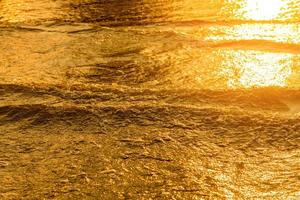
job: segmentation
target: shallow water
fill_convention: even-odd
[[[0,0],[0,198],[5,199],[157,199],[300,199],[300,193],[300,34],[300,1],[268,0],[264,1],[252,0],[206,1],[184,0],[86,1]]]

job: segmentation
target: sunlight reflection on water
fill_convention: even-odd
[[[246,19],[253,20],[273,20],[277,18],[282,14],[283,14],[285,10],[288,6],[288,1],[286,0],[242,0],[240,6],[241,4],[241,9],[239,10]]]
[[[296,0],[227,0],[227,3],[231,5],[229,10],[231,10],[236,19],[250,20],[259,21],[293,21],[295,22],[299,20],[299,12],[298,8],[300,2]],[[228,12],[227,10],[223,12]]]
[[[229,79],[227,83],[229,87],[247,87],[245,88],[254,87],[278,86],[282,87],[287,85],[287,80],[292,73],[292,55],[288,54],[265,53],[261,52],[254,51],[250,52],[238,51],[233,52],[227,52],[226,58],[223,63],[224,69],[221,73],[228,77]]]

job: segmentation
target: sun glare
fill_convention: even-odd
[[[283,0],[246,0],[241,3],[241,5],[243,14],[247,19],[254,20],[274,20],[279,17],[283,10],[287,5],[287,1]]]
[[[231,57],[233,57],[235,61],[240,60],[235,63],[223,63],[227,66],[227,70],[224,71],[223,75],[228,76],[228,83],[227,83],[229,87],[240,87],[240,86],[248,88],[253,87],[261,87],[278,86],[282,87],[287,85],[287,80],[292,73],[291,64],[292,66],[291,59],[292,61],[291,55],[287,54],[265,53],[253,51],[251,54],[250,52],[246,53],[242,51],[238,52],[232,52]],[[230,68],[228,71],[228,67]]]
[[[247,87],[258,86],[286,86],[286,80],[291,73],[291,69],[288,64],[282,60],[291,60],[287,59],[286,55],[282,56],[275,55],[271,54],[262,54],[260,55],[256,55],[256,59],[252,62],[246,62],[242,68],[242,73],[240,78],[240,82],[243,86]]]

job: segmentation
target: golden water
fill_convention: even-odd
[[[214,0],[208,1],[186,0],[109,0],[105,1],[89,0],[0,0],[0,199],[195,199],[300,199],[300,45],[300,0]]]

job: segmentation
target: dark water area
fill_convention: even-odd
[[[229,199],[283,199],[296,200],[300,198],[300,20],[299,1],[295,0],[227,0],[198,1],[192,0],[136,0],[132,1],[100,0],[63,1],[59,0],[0,0],[0,199]]]

